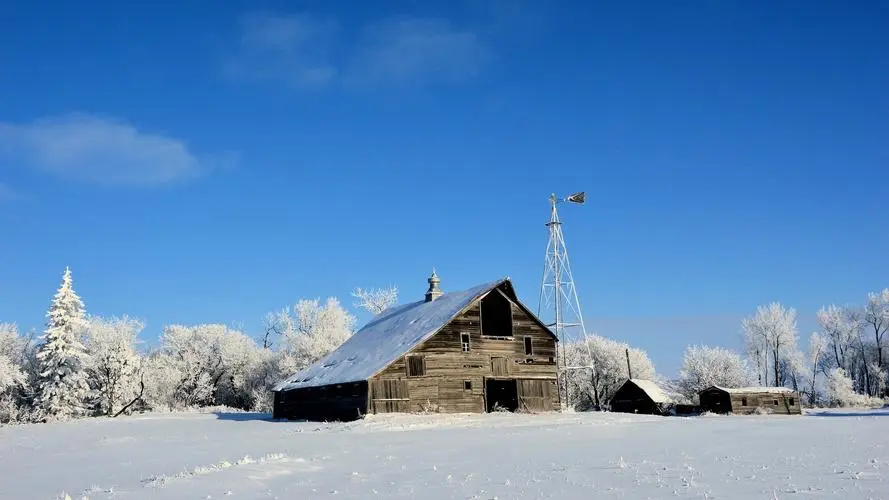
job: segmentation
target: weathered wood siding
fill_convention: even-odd
[[[751,414],[760,411],[778,414],[801,414],[801,401],[798,393],[794,392],[781,393],[752,391],[746,392],[735,392],[729,393],[720,389],[710,388],[699,393],[701,410],[720,413]]]
[[[730,393],[732,413],[745,414],[755,413],[759,407],[765,412],[779,414],[801,414],[801,409],[799,395],[796,393],[778,393],[752,392],[748,393]]]
[[[533,412],[542,411],[551,411],[558,408],[558,389],[556,379],[518,379],[518,394],[520,409]]]
[[[366,381],[276,392],[273,404],[273,418],[281,418],[303,420],[339,420],[346,421],[358,419],[368,412],[368,385]]]
[[[650,396],[642,389],[630,381],[628,381],[619,388],[615,393],[610,402],[611,411],[616,412],[660,415],[664,414],[664,409],[652,400]]]
[[[399,380],[406,381],[408,393],[408,411],[463,412],[485,412],[485,377],[519,379],[519,396],[529,410],[551,410],[559,407],[559,392],[556,388],[556,343],[554,337],[516,304],[512,304],[513,335],[509,337],[502,336],[482,335],[480,325],[480,308],[478,300],[462,314],[456,317],[439,332],[390,365],[370,380],[372,390],[377,381]],[[407,377],[406,355],[422,355],[425,359],[425,375]],[[461,334],[470,334],[470,352],[463,352]],[[532,355],[525,355],[525,336],[531,339]],[[373,403],[375,396],[372,392],[371,397],[373,411],[380,411]]]

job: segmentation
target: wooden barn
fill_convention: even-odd
[[[616,412],[661,415],[669,415],[675,411],[675,400],[658,384],[653,381],[638,379],[628,379],[615,393],[610,402],[611,411]]]
[[[481,412],[499,410],[549,411],[559,407],[559,392],[557,388],[556,336],[519,301],[508,278],[459,292],[444,294],[439,289],[440,279],[433,272],[424,300],[390,308],[373,319],[334,352],[276,386],[274,401],[274,418],[320,420],[352,420],[369,413],[410,412]]]
[[[756,413],[791,414],[802,414],[800,396],[796,391],[783,387],[760,387],[726,388],[712,386],[699,392],[700,406],[702,410],[717,413],[749,414]]]

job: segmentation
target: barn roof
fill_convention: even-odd
[[[512,300],[523,308],[532,318],[537,319],[518,301],[508,277],[459,292],[447,293],[432,301],[423,300],[390,308],[375,317],[337,349],[317,362],[278,384],[273,390],[278,391],[345,383],[365,380],[375,375],[397,359],[436,333],[478,299],[498,287]]]
[[[673,403],[673,398],[668,395],[666,391],[655,382],[650,380],[638,379],[628,379],[629,382],[634,384],[647,394],[650,399],[655,403]]]
[[[793,389],[785,387],[750,387],[728,388],[717,386],[712,386],[704,390],[716,389],[732,394],[755,393],[763,393],[778,394],[791,393],[795,392]]]

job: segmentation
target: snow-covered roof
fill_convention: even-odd
[[[283,381],[273,388],[277,391],[344,383],[365,380],[375,375],[401,356],[432,336],[477,299],[504,283],[509,284],[508,277],[500,280],[477,286],[464,291],[448,293],[430,302],[423,300],[390,308],[378,315],[336,350],[312,365]],[[505,291],[512,296],[512,290],[510,285]]]
[[[673,403],[673,398],[668,395],[656,382],[650,380],[638,379],[629,379],[629,382],[631,382],[645,392],[654,403]]]
[[[794,389],[783,387],[750,387],[728,388],[717,386],[713,386],[710,388],[715,388],[732,394],[749,393],[769,393],[776,394],[793,393]]]

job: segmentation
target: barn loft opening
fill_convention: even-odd
[[[495,289],[481,300],[480,305],[480,311],[481,333],[486,336],[504,336],[509,337],[513,335],[512,326],[512,305],[510,301]]]

